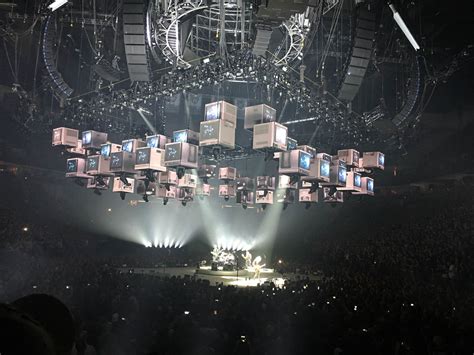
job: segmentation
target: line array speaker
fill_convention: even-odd
[[[60,72],[58,71],[55,58],[56,52],[54,49],[54,42],[56,37],[56,33],[54,20],[55,16],[50,15],[47,20],[44,29],[43,36],[42,51],[44,63],[46,67],[46,70],[50,79],[50,85],[53,91],[60,97],[64,99],[68,97],[73,93],[73,89],[65,82]]]
[[[129,75],[131,81],[151,81],[151,72],[150,63],[146,46],[145,35],[145,13],[146,9],[144,0],[124,0],[123,7],[123,28],[125,51],[127,64]]]
[[[351,55],[348,61],[346,72],[338,94],[338,99],[345,101],[350,102],[354,99],[358,92],[365,76],[366,71],[370,61],[373,49],[373,42],[375,34],[375,15],[367,10],[366,4],[361,3],[357,8],[356,13],[356,24],[354,34],[353,45]]]

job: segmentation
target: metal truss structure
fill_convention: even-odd
[[[169,2],[168,7],[163,14],[159,14],[158,10],[152,6],[148,11],[147,22],[147,39],[154,57],[157,58],[156,48],[158,49],[167,61],[181,68],[189,68],[192,64],[184,59],[184,50],[186,38],[181,32],[180,25],[208,7],[204,0],[186,0],[186,1],[176,2],[173,1]]]
[[[288,66],[299,62],[303,59],[305,46],[310,44],[319,27],[321,17],[333,9],[338,4],[340,0],[333,0],[329,1],[320,1],[318,6],[307,7],[305,12],[293,15],[287,20],[283,22],[282,29],[285,33],[285,37],[272,55],[274,64],[278,66]]]
[[[215,55],[218,51],[219,47],[218,39],[223,35],[220,32],[222,19],[224,21],[225,37],[226,46],[228,51],[241,49],[250,43],[253,35],[252,27],[254,14],[252,6],[241,0],[237,2],[224,2],[225,13],[221,15],[219,4],[212,4],[201,13],[197,14],[190,38],[190,49],[199,56],[203,57]]]

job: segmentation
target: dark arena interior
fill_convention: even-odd
[[[0,355],[288,355],[325,354],[332,355],[473,355],[474,351],[474,65],[473,0],[127,0],[0,0]]]

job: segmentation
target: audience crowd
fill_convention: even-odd
[[[467,199],[422,218],[411,218],[392,224],[384,224],[375,230],[314,239],[304,243],[299,259],[281,252],[275,256],[275,266],[280,273],[298,272],[301,276],[279,288],[272,283],[256,287],[240,288],[215,284],[191,277],[167,277],[118,271],[119,266],[143,266],[135,257],[100,257],[87,254],[87,243],[82,239],[65,238],[59,233],[37,225],[25,230],[20,217],[11,211],[1,211],[0,218],[0,302],[10,302],[29,293],[46,293],[57,297],[69,307],[76,322],[76,344],[73,354],[135,355],[144,354],[343,354],[474,354],[474,263],[470,257],[474,252],[473,228],[474,212],[472,199]],[[154,262],[146,262],[147,266],[195,262],[182,250],[162,250],[153,255]],[[305,274],[319,272],[322,277],[310,280]]]

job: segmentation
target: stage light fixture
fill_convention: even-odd
[[[68,3],[68,0],[56,0],[47,7],[53,12],[57,10],[61,7]]]
[[[389,6],[393,13],[393,17],[396,22],[407,38],[415,50],[415,51],[419,51],[420,47],[415,39],[406,25],[404,21],[396,9],[394,5],[389,3]]]

